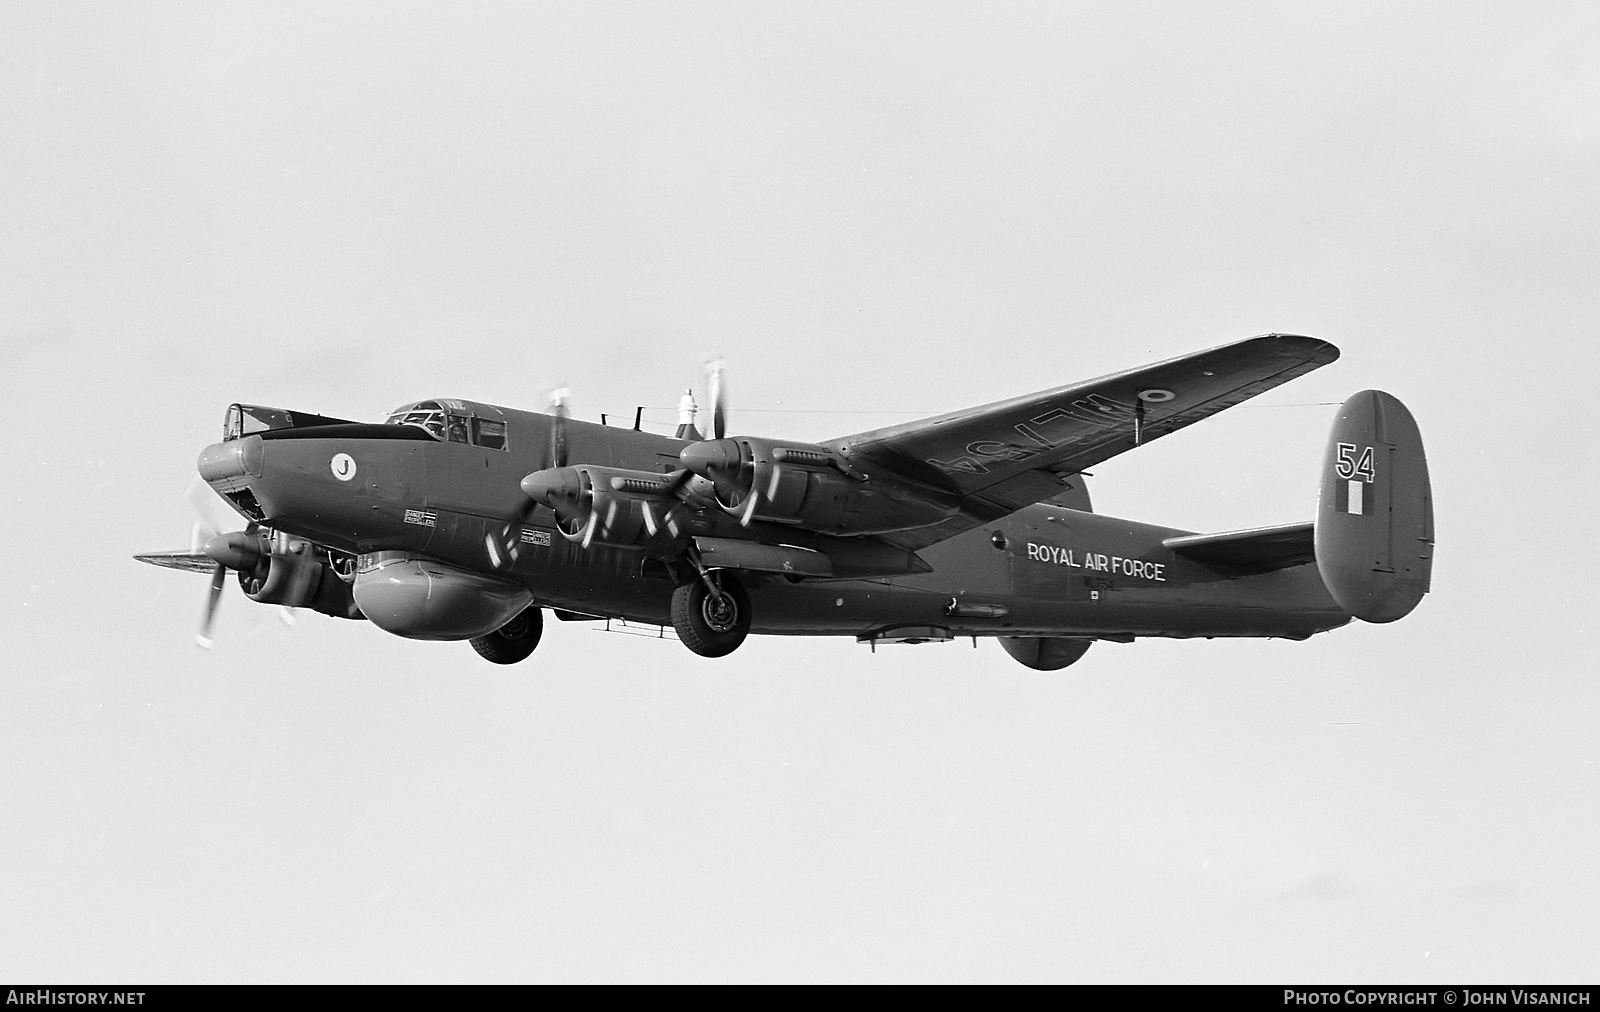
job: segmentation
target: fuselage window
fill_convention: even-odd
[[[460,415],[448,414],[447,419],[447,435],[450,442],[464,443],[468,442],[467,425],[467,419]]]
[[[472,443],[482,447],[500,450],[505,449],[505,423],[501,421],[494,421],[475,417],[472,421]]]

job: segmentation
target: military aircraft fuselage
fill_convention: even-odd
[[[708,485],[686,513],[690,536],[825,553],[834,563],[829,578],[782,572],[739,573],[751,605],[752,632],[920,640],[972,635],[1105,638],[1239,636],[1304,638],[1349,622],[1310,563],[1272,568],[1200,561],[1163,545],[1190,532],[1094,514],[1051,502],[1038,503],[909,554],[868,537],[834,536],[758,519],[746,524],[712,501]],[[586,546],[560,529],[556,515],[543,505],[524,514],[520,552],[509,566],[497,567],[485,542],[527,503],[518,481],[549,466],[552,416],[466,402],[447,402],[504,427],[490,445],[436,437],[413,425],[330,424],[256,432],[209,446],[200,457],[201,474],[242,512],[265,527],[316,543],[365,565],[396,552],[519,583],[536,603],[570,614],[670,626],[674,587],[693,576],[681,563],[596,539]],[[565,452],[573,462],[666,475],[678,470],[688,440],[632,429],[569,420],[564,423]]]
[[[1405,404],[1381,390],[1357,391],[1339,406],[1321,457],[1315,519],[1276,526],[1202,534],[1094,514],[1084,471],[1337,360],[1338,348],[1312,337],[1269,334],[1092,379],[817,443],[729,432],[720,364],[708,371],[709,435],[699,432],[693,395],[684,394],[676,437],[570,419],[559,391],[546,415],[450,398],[411,403],[377,425],[259,405],[230,405],[220,441],[201,452],[199,475],[249,521],[242,531],[217,529],[189,550],[136,556],[150,564],[212,575],[198,640],[205,645],[230,570],[251,600],[369,622],[394,635],[423,640],[465,640],[489,663],[516,664],[537,648],[547,610],[560,618],[620,619],[672,628],[684,647],[707,659],[728,656],[750,633],[851,636],[874,643],[992,637],[1017,662],[1040,671],[1075,664],[1094,641],[1142,637],[1306,637],[1350,622],[1388,623],[1408,615],[1429,591],[1434,547],[1431,490],[1420,431]]]

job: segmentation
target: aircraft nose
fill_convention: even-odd
[[[266,514],[251,485],[257,484],[263,472],[263,441],[257,436],[252,435],[210,445],[203,450],[197,460],[197,469],[201,478],[248,519],[259,522],[264,521]]]
[[[210,445],[203,450],[197,460],[197,469],[201,477],[220,492],[232,491],[247,484],[249,479],[262,476],[263,441],[257,436],[247,436]]]
[[[690,471],[703,477],[708,477],[711,471],[728,471],[738,467],[741,459],[738,443],[731,439],[720,439],[693,443],[683,448],[679,455],[681,464]]]

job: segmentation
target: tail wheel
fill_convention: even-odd
[[[729,654],[743,642],[750,629],[751,619],[749,600],[744,590],[732,576],[720,571],[712,576],[717,588],[714,593],[703,580],[697,579],[677,587],[672,597],[672,622],[677,635],[690,650],[704,657],[720,657]]]
[[[541,638],[543,626],[542,611],[537,607],[531,607],[516,616],[498,630],[470,641],[473,648],[482,657],[496,664],[512,664],[526,659],[535,649]]]

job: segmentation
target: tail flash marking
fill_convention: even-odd
[[[1340,483],[1337,488],[1336,503],[1336,509],[1340,512],[1352,515],[1365,515],[1364,500],[1364,489],[1365,483],[1359,480],[1347,480]]]

